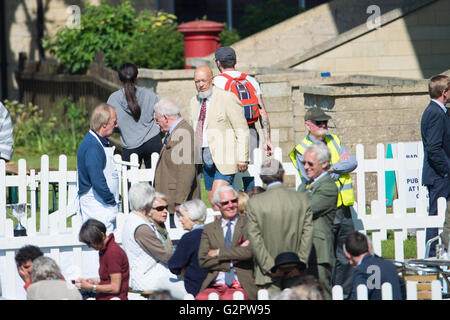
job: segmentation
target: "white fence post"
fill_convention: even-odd
[[[382,300],[393,300],[393,298],[392,285],[388,282],[386,282],[382,284],[381,288]]]
[[[407,300],[418,300],[417,285],[417,281],[406,281],[406,288]]]
[[[259,291],[258,289],[257,296],[257,300],[269,300],[270,298],[268,290],[264,289],[260,289]]]
[[[332,289],[332,299],[335,300],[343,300],[344,298],[343,294],[343,290],[342,286],[338,285],[334,285]]]
[[[368,292],[367,287],[363,284],[361,284],[357,286],[357,299],[360,300],[368,300]]]

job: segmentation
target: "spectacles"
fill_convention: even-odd
[[[328,124],[328,120],[323,120],[319,121],[314,121],[315,125],[317,126],[322,125],[326,125]]]
[[[307,164],[312,167],[313,166],[315,165],[311,162],[309,161],[302,161],[300,162],[304,165]]]
[[[160,212],[161,211],[167,210],[168,209],[168,205],[164,206],[152,207],[152,209],[153,209]]]
[[[238,203],[238,199],[236,198],[231,200],[225,201],[221,201],[219,202],[221,206],[224,206],[231,203],[234,204],[234,203]]]

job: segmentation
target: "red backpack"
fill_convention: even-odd
[[[228,80],[225,86],[225,91],[230,91],[236,95],[239,99],[243,105],[244,109],[244,114],[248,124],[252,124],[259,120],[260,112],[260,107],[254,86],[246,79],[247,75],[243,72],[238,78],[234,78],[229,75],[225,73],[219,75],[224,77]]]

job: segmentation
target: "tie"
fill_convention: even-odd
[[[197,126],[196,130],[196,134],[199,142],[200,148],[203,144],[203,127],[206,115],[206,99],[203,99],[203,101],[200,110]]]
[[[166,145],[169,135],[169,133],[166,133],[165,136],[164,140],[163,145]]]
[[[227,229],[225,237],[225,246],[226,248],[230,248],[231,247],[232,239],[231,226],[231,222],[228,222],[227,225]],[[229,286],[231,287],[234,281],[234,270],[235,269],[231,268],[230,272],[226,272],[225,275],[225,283]]]

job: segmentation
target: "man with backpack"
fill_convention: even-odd
[[[220,74],[214,77],[214,86],[234,93],[240,100],[244,107],[244,113],[249,127],[250,137],[249,143],[250,159],[250,163],[253,163],[253,150],[259,146],[259,135],[254,124],[259,120],[261,125],[265,140],[264,147],[267,156],[271,155],[273,151],[270,136],[270,125],[267,113],[262,100],[262,93],[258,82],[252,77],[235,69],[236,61],[236,54],[233,48],[229,47],[221,47],[215,51],[215,60]],[[245,192],[255,185],[253,177],[243,177],[244,188]]]

